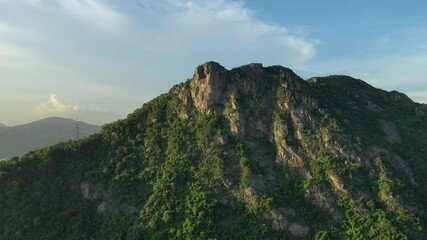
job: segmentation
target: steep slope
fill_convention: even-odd
[[[167,93],[156,98],[121,121],[104,126],[101,133],[79,141],[72,141],[29,153],[20,158],[0,163],[0,223],[0,234],[6,239],[21,239],[26,237],[50,239],[331,239],[426,239],[427,147],[427,107],[413,102],[403,94],[376,89],[359,80],[344,76],[332,76],[304,81],[289,69],[278,66],[264,68],[259,64],[252,64],[229,70],[212,61],[198,67],[192,79],[174,87]]]
[[[55,117],[51,117],[22,125],[11,127],[0,128],[0,159],[5,158],[10,158],[16,156],[20,156],[29,151],[48,146],[62,141],[66,141],[76,138],[76,134],[77,122],[78,124],[79,132],[79,136],[84,137],[100,132],[100,127],[82,122],[80,122],[70,119]]]

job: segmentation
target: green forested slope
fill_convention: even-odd
[[[361,81],[344,76],[334,76],[303,81],[290,70],[279,66],[264,68],[256,63],[227,71],[217,63],[210,62],[198,67],[193,78],[151,101],[124,119],[104,126],[101,133],[78,141],[71,141],[26,154],[22,157],[0,163],[0,239],[421,239],[425,238],[427,197],[427,109],[425,105],[414,103],[403,94],[376,89]]]

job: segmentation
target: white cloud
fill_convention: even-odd
[[[36,108],[38,113],[42,115],[49,114],[61,114],[68,113],[77,112],[80,110],[80,106],[76,105],[61,103],[63,102],[59,101],[57,95],[52,93],[50,96],[48,101],[40,104]]]
[[[217,61],[229,68],[252,62],[261,62],[266,65],[279,64],[294,68],[304,65],[316,54],[317,40],[287,29],[283,25],[267,23],[259,19],[254,12],[245,5],[243,1],[209,0],[148,0],[144,1],[86,0],[57,0],[53,1],[39,0],[0,0],[2,19],[0,26],[0,89],[29,96],[35,94],[40,97],[32,102],[40,103],[47,90],[58,94],[65,99],[79,99],[91,106],[99,106],[109,111],[68,103],[55,95],[36,106],[17,107],[9,112],[9,116],[18,116],[18,112],[42,115],[60,115],[68,117],[80,116],[80,119],[90,118],[96,122],[109,121],[122,117],[151,98],[169,89],[172,85],[189,77],[197,65],[210,60]],[[106,37],[105,33],[112,33]]]
[[[306,62],[315,56],[316,51],[315,47],[315,43],[317,43],[317,41],[306,41],[305,39],[298,37],[290,35],[290,36],[283,37],[283,43],[286,49],[287,50],[291,51],[295,60],[294,61],[299,64],[302,64]]]
[[[224,64],[234,66],[248,63],[252,61],[262,62],[266,64],[281,64],[293,67],[299,67],[315,56],[318,40],[300,36],[280,25],[266,23],[258,19],[250,9],[246,7],[242,1],[208,0],[200,0],[196,1],[188,0],[140,0],[141,12],[136,18],[141,26],[141,39],[144,45],[151,50],[156,49],[163,54],[169,54],[169,58],[176,56],[180,58],[190,59],[217,60]]]
[[[125,16],[119,12],[110,4],[106,1],[98,0],[58,0],[59,4],[65,9],[67,13],[76,18],[82,21],[93,25],[103,30],[115,32],[124,27],[126,23]]]
[[[120,114],[114,113],[98,107],[87,107],[83,105],[66,103],[60,100],[56,94],[52,93],[49,97],[48,101],[44,102],[40,104],[35,108],[38,118],[55,116],[62,117],[66,117],[70,118],[77,119],[90,123],[98,124],[102,124],[116,120],[121,117],[124,117]]]

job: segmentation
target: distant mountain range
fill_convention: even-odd
[[[19,156],[29,151],[44,147],[63,141],[77,138],[77,127],[78,129],[79,137],[85,137],[100,131],[100,126],[88,124],[83,122],[65,118],[52,117],[13,127],[9,127],[3,124],[0,124],[0,159],[10,158],[15,156]]]

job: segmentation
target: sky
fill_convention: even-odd
[[[174,85],[192,77],[195,68],[206,61],[215,60],[229,69],[254,62],[288,67],[305,79],[315,76],[342,74],[359,78],[378,88],[403,92],[416,102],[427,103],[427,13],[427,0],[242,0],[4,0],[0,1],[0,123],[13,126],[52,116],[66,117],[95,124],[102,124],[124,118],[144,103],[167,91]]]

